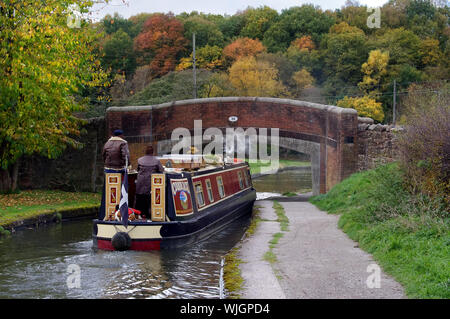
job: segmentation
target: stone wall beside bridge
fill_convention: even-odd
[[[357,167],[358,171],[361,171],[373,168],[380,164],[384,164],[394,161],[399,158],[399,154],[397,141],[398,135],[404,128],[391,125],[374,124],[373,120],[369,118],[364,118],[358,117],[358,161]]]

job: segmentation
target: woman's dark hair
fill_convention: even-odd
[[[145,154],[148,155],[153,155],[153,147],[152,145],[148,145],[146,148]]]

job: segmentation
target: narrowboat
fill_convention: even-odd
[[[163,174],[151,174],[151,208],[148,218],[139,218],[139,215],[131,214],[126,225],[117,215],[117,209],[121,196],[121,192],[125,192],[122,183],[122,178],[128,181],[128,206],[134,208],[136,172],[130,171],[126,178],[119,172],[113,172],[105,173],[104,203],[98,218],[93,221],[93,237],[94,247],[104,250],[154,250],[176,248],[193,244],[209,237],[225,227],[234,220],[251,213],[256,196],[256,192],[252,184],[248,163],[240,162],[235,159],[228,163],[224,162],[213,165],[205,165],[204,160],[197,161],[192,154],[189,159],[174,159],[167,155],[159,158],[165,169]]]

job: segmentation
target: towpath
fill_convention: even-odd
[[[400,284],[384,273],[370,255],[359,248],[357,243],[350,239],[336,226],[339,216],[327,214],[308,202],[304,201],[280,202],[289,220],[287,231],[282,231],[271,200],[265,200],[254,203],[259,207],[261,220],[254,234],[246,238],[242,243],[239,255],[243,262],[240,264],[241,274],[244,280],[244,286],[240,296],[247,299],[262,299],[343,298],[348,299],[377,298],[405,298],[404,290]],[[278,237],[281,232],[282,236],[270,249],[270,241]],[[268,258],[266,253],[270,250],[277,260]]]

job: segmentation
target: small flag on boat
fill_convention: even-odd
[[[127,228],[128,222],[128,179],[127,168],[125,168],[125,172],[122,180],[121,197],[119,205],[120,212],[122,220],[123,225]]]

